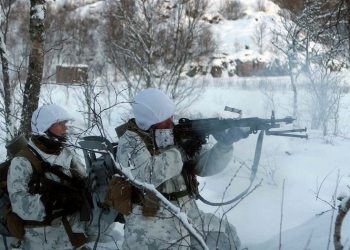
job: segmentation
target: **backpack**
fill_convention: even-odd
[[[100,192],[97,192],[97,201],[98,199],[101,206],[114,208],[113,209],[118,212],[115,218],[113,218],[115,222],[118,222],[124,224],[125,222],[123,215],[129,215],[132,210],[133,199],[137,198],[138,201],[142,193],[139,189],[131,184],[121,173],[118,169],[114,168],[112,161],[115,160],[118,144],[119,143],[112,143],[106,138],[99,136],[88,136],[83,138],[79,143],[83,150],[86,165],[88,172],[91,172],[91,177],[95,180],[96,186]],[[112,160],[109,153],[106,152],[108,151],[112,154],[114,159]]]
[[[5,220],[5,212],[7,208],[8,204],[10,204],[10,200],[8,195],[7,184],[7,174],[12,158],[11,158],[0,164],[0,234],[3,236],[8,237],[12,237],[12,235],[9,231],[6,225]]]
[[[30,161],[33,168],[33,172],[42,171],[42,164],[40,160],[36,156],[29,148],[28,146],[24,146],[16,155],[10,156],[7,160],[0,164],[0,234],[5,237],[15,237],[20,239],[19,235],[24,234],[24,227],[23,230],[20,227],[21,222],[20,219],[16,218],[18,222],[16,226],[15,223],[11,223],[9,226],[7,222],[9,216],[17,216],[12,213],[11,205],[7,188],[7,174],[13,158],[17,156],[21,156],[24,157]],[[14,236],[14,230],[18,232]]]
[[[85,243],[86,237],[81,233],[73,233],[67,220],[63,212],[57,212],[41,222],[38,221],[22,220],[16,213],[12,212],[12,209],[7,188],[7,174],[13,158],[18,156],[26,158],[31,164],[33,171],[33,175],[40,175],[46,171],[52,172],[60,178],[65,179],[65,174],[46,165],[40,155],[30,146],[26,140],[21,139],[19,144],[17,137],[11,142],[17,143],[17,146],[7,147],[10,156],[6,161],[0,164],[0,235],[2,235],[3,241],[6,248],[7,249],[6,237],[14,237],[14,241],[11,243],[11,247],[14,243],[18,245],[25,235],[24,225],[42,226],[51,225],[51,220],[62,216],[62,222],[64,225],[72,245],[78,247]]]

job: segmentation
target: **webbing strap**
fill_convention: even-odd
[[[16,154],[16,156],[18,156],[26,158],[28,160],[29,160],[33,167],[33,172],[41,172],[43,171],[42,164],[42,159],[40,155],[36,155],[36,154],[35,150],[30,146],[28,145],[24,147],[23,147],[21,151]]]
[[[218,206],[227,205],[232,203],[240,199],[245,195],[247,194],[251,187],[255,178],[259,163],[261,154],[264,131],[265,130],[261,130],[259,134],[256,146],[254,159],[253,164],[251,169],[250,182],[248,188],[234,198],[228,201],[224,202],[216,203],[210,202],[203,198],[199,193],[197,194],[199,199],[204,203],[208,205],[214,206]]]
[[[29,160],[34,167],[37,172],[43,172],[44,170],[43,165],[42,165],[44,161],[41,156],[32,146],[28,145],[26,147],[22,148],[22,150],[15,156],[19,156],[24,157]],[[71,182],[73,181],[73,178],[67,175],[49,164],[48,163],[45,167],[45,171],[48,171],[56,175],[60,178]]]
[[[62,216],[62,220],[64,227],[71,242],[74,247],[75,250],[85,244],[87,239],[83,233],[74,233],[66,217],[67,216]],[[86,249],[88,248],[83,247],[82,250]]]
[[[185,196],[189,194],[188,193],[187,190],[184,190],[182,191],[170,193],[162,193],[162,194],[166,199],[170,201],[172,200],[176,200]]]
[[[70,176],[69,176],[63,172],[54,167],[50,165],[46,166],[46,168],[47,171],[52,173],[59,177],[61,179],[69,182],[71,183],[75,180]]]

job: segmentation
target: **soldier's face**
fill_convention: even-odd
[[[49,129],[51,133],[57,136],[62,137],[66,137],[67,132],[68,128],[67,125],[67,121],[61,121],[63,122],[59,122],[52,125]]]
[[[171,117],[164,121],[155,125],[154,128],[157,129],[171,129],[173,124],[173,116],[171,116]]]

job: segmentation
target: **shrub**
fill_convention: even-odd
[[[228,20],[236,20],[241,18],[244,17],[245,13],[244,5],[239,1],[241,0],[226,0],[220,5],[219,9],[219,13],[223,16]]]

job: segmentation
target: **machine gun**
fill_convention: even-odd
[[[288,124],[292,124],[295,119],[289,116],[281,119],[276,119],[273,111],[270,119],[264,119],[256,117],[241,118],[242,112],[243,111],[225,106],[225,111],[235,112],[239,114],[239,118],[213,118],[190,120],[191,119],[182,118],[178,121],[180,122],[174,126],[173,131],[175,144],[181,145],[185,140],[192,140],[203,145],[207,143],[210,135],[235,127],[240,128],[248,128],[250,133],[256,134],[259,130],[260,132],[257,141],[253,163],[251,168],[250,183],[248,187],[240,194],[228,201],[217,203],[210,202],[201,196],[199,192],[192,195],[200,200],[204,203],[213,206],[220,206],[230,204],[240,199],[247,194],[250,189],[255,178],[259,163],[261,154],[263,138],[264,134],[268,135],[292,137],[309,139],[307,134],[292,134],[306,132],[307,129],[273,130],[273,129],[280,128],[282,123]]]
[[[234,127],[249,128],[249,132],[255,134],[259,131],[263,131],[267,135],[282,136],[302,138],[308,139],[308,135],[292,134],[293,133],[307,132],[306,128],[302,129],[280,130],[272,130],[270,129],[281,128],[281,123],[292,124],[295,119],[290,116],[280,119],[276,119],[273,111],[270,119],[264,119],[256,117],[242,118],[241,117],[241,110],[231,108],[226,106],[224,110],[228,111],[235,112],[240,114],[240,118],[211,118],[191,120],[186,118],[179,119],[179,123],[173,128],[175,142],[179,143],[184,140],[190,139],[195,140],[202,144],[206,144],[210,135]]]
[[[233,108],[225,107],[225,110],[238,113],[240,114],[239,118],[212,118],[192,120],[183,118],[180,119],[178,124],[174,125],[173,131],[175,144],[181,145],[183,141],[190,139],[195,140],[202,144],[206,144],[210,135],[233,127],[249,128],[249,132],[255,134],[260,130],[255,152],[254,161],[251,171],[250,184],[246,190],[230,201],[219,203],[214,203],[206,201],[198,192],[194,195],[207,205],[218,206],[229,204],[243,197],[249,190],[252,184],[256,174],[260,158],[263,138],[264,134],[269,135],[295,137],[308,139],[307,135],[292,134],[294,133],[306,132],[306,129],[276,130],[271,129],[280,128],[282,123],[288,124],[292,124],[295,119],[288,116],[281,119],[276,119],[273,111],[270,119],[264,119],[256,117],[245,118],[241,118],[241,111]],[[84,154],[90,181],[89,189],[92,195],[94,206],[99,206],[104,202],[107,189],[108,189],[108,183],[112,176],[118,172],[112,163],[111,153],[115,154],[115,150],[112,144],[105,138],[97,136],[88,136],[78,143],[83,147]],[[113,221],[118,213],[110,209],[106,208],[106,212],[102,214],[102,219],[108,222]],[[127,127],[123,124],[115,129],[119,137],[124,133]]]

